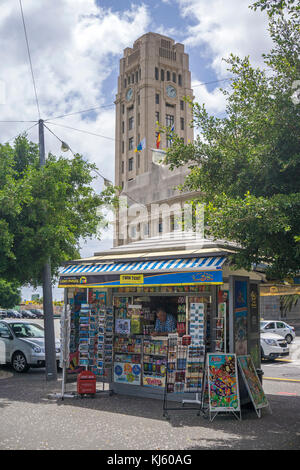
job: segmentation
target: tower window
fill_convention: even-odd
[[[159,80],[159,71],[157,67],[155,67],[155,79],[158,80]]]
[[[155,94],[155,103],[158,104],[159,104],[159,94]]]
[[[124,149],[125,145],[124,147],[124,141],[122,141],[122,153],[124,153]]]
[[[176,73],[173,72],[172,75],[172,80],[175,84],[176,82]]]
[[[140,94],[138,94],[137,97],[137,104],[140,105]]]
[[[133,150],[134,141],[133,143],[134,140],[132,136],[130,139],[129,137],[129,142],[128,140],[129,144],[128,149],[131,150]]]
[[[122,121],[122,133],[124,133],[125,129],[124,125],[124,121]]]
[[[122,113],[123,115],[125,111],[125,107],[123,103],[122,105]]]
[[[183,112],[184,108],[184,101],[182,100],[180,100],[180,110],[182,110]]]
[[[137,84],[138,81],[138,71],[136,71],[135,74],[135,80]]]
[[[158,225],[158,232],[161,233],[163,232],[163,223],[161,219],[160,218]]]
[[[128,87],[127,86],[127,81],[125,77],[124,82],[124,88]]]
[[[172,127],[172,126],[174,123],[174,116],[172,115],[167,114],[166,117],[166,126],[168,127]]]
[[[122,174],[124,174],[124,161],[122,161]]]
[[[180,126],[181,130],[184,130],[184,118],[181,117],[180,120]]]
[[[166,80],[169,81],[170,81],[171,77],[169,76],[171,75],[169,70],[168,72],[167,70],[166,75]]]
[[[128,162],[129,163],[128,168],[129,171],[132,171],[133,169],[133,158],[130,158]]]
[[[161,81],[164,81],[164,71],[165,70],[161,69]]]
[[[129,130],[132,130],[134,126],[134,117],[130,117],[128,122],[128,126]]]
[[[128,76],[128,85],[130,85],[130,76]]]
[[[180,73],[178,76],[178,82],[179,86],[182,86],[182,76]]]
[[[158,111],[156,113],[155,111],[155,116],[156,122],[159,122],[160,114]]]

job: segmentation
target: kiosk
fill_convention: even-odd
[[[193,235],[176,237],[172,235],[132,243],[100,253],[96,253],[93,257],[70,262],[63,268],[58,286],[65,289],[65,314],[69,319],[63,318],[62,324],[69,324],[67,343],[63,348],[67,370],[66,378],[83,370],[91,370],[100,382],[108,382],[111,392],[155,398],[174,400],[192,402],[202,390],[202,385],[206,354],[216,352],[251,356],[256,368],[260,369],[259,286],[264,274],[255,271],[233,270],[230,265],[230,257],[238,248],[227,243],[207,240],[199,240]]]

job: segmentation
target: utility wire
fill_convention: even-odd
[[[36,121],[35,124],[32,125],[32,126],[25,130],[20,132],[16,135],[10,139],[5,142],[8,143],[14,140],[19,136],[24,133],[26,133],[38,124]]]
[[[61,115],[59,116],[51,117],[45,120],[46,123],[47,121],[62,118],[78,114],[82,114],[96,110],[102,108],[108,108],[114,106],[114,103],[113,103],[109,105],[103,105],[87,109],[79,111],[66,114]]]
[[[71,148],[70,148],[68,144],[67,144],[56,135],[49,127],[44,124],[44,127],[52,134],[62,143],[60,144],[63,144],[67,146],[68,150],[70,150],[73,155],[75,155],[75,154]]]
[[[79,129],[72,127],[60,124],[54,123],[50,122],[52,121],[47,121],[48,124],[56,125],[57,126],[62,127],[73,130],[87,134],[103,138],[113,141],[117,140],[116,139],[102,135],[90,132],[85,130]]]
[[[20,7],[23,25],[26,42],[28,55],[30,65],[31,73],[33,84],[36,102],[38,114],[38,115],[40,119],[40,111],[38,99],[36,85],[33,70],[31,58],[31,56],[29,44],[26,27],[23,10],[22,4],[22,0],[19,0]]]
[[[45,122],[70,116],[78,114],[82,114],[93,111],[99,109],[112,107],[116,104],[114,103],[106,105],[102,105],[88,109],[83,110],[65,114],[46,119]],[[221,79],[208,82],[204,82],[193,86],[193,88],[196,87],[212,84],[221,82],[226,81],[232,80],[233,79],[228,77],[228,78]],[[155,96],[155,94],[151,95]],[[152,96],[147,96],[149,97],[148,98]]]
[[[105,182],[112,184],[110,180],[102,175],[98,170],[93,169],[94,172],[104,180],[104,183],[107,183]],[[143,207],[146,205],[139,202],[132,197],[127,194],[127,193],[123,191],[123,195],[124,194],[130,199],[137,204]],[[65,144],[66,143],[52,131],[49,127],[44,124],[44,127],[46,127],[48,131],[56,137],[60,142]],[[68,148],[71,152],[74,156],[75,154],[68,144],[66,144]],[[64,127],[66,127],[65,125]]]
[[[218,80],[202,83],[198,84],[193,86],[193,88],[201,86],[206,85],[217,83],[225,81],[233,80],[233,78],[228,78],[230,77]]]
[[[15,120],[17,121],[9,120],[0,120],[0,123],[34,123],[32,122],[36,123],[38,121],[34,120],[27,120],[29,121],[21,120]]]

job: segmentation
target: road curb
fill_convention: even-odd
[[[0,380],[3,379],[5,379],[13,377],[13,373],[8,372],[0,370]]]

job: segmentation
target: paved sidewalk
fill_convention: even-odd
[[[11,377],[0,381],[0,449],[76,449],[131,450],[136,449],[167,450],[219,449],[300,449],[300,384],[284,384],[285,395],[281,394],[283,385],[273,382],[264,382],[264,388],[272,409],[272,414],[264,408],[262,418],[258,419],[254,411],[250,409],[243,410],[241,423],[231,415],[216,417],[212,423],[202,417],[198,417],[195,411],[170,411],[171,420],[167,422],[162,415],[162,403],[157,400],[143,399],[117,395],[83,399],[75,398],[62,400],[48,399],[49,393],[60,392],[61,382],[46,384],[42,370],[32,370],[27,374],[21,375],[15,374]],[[7,369],[0,367],[2,371]]]

